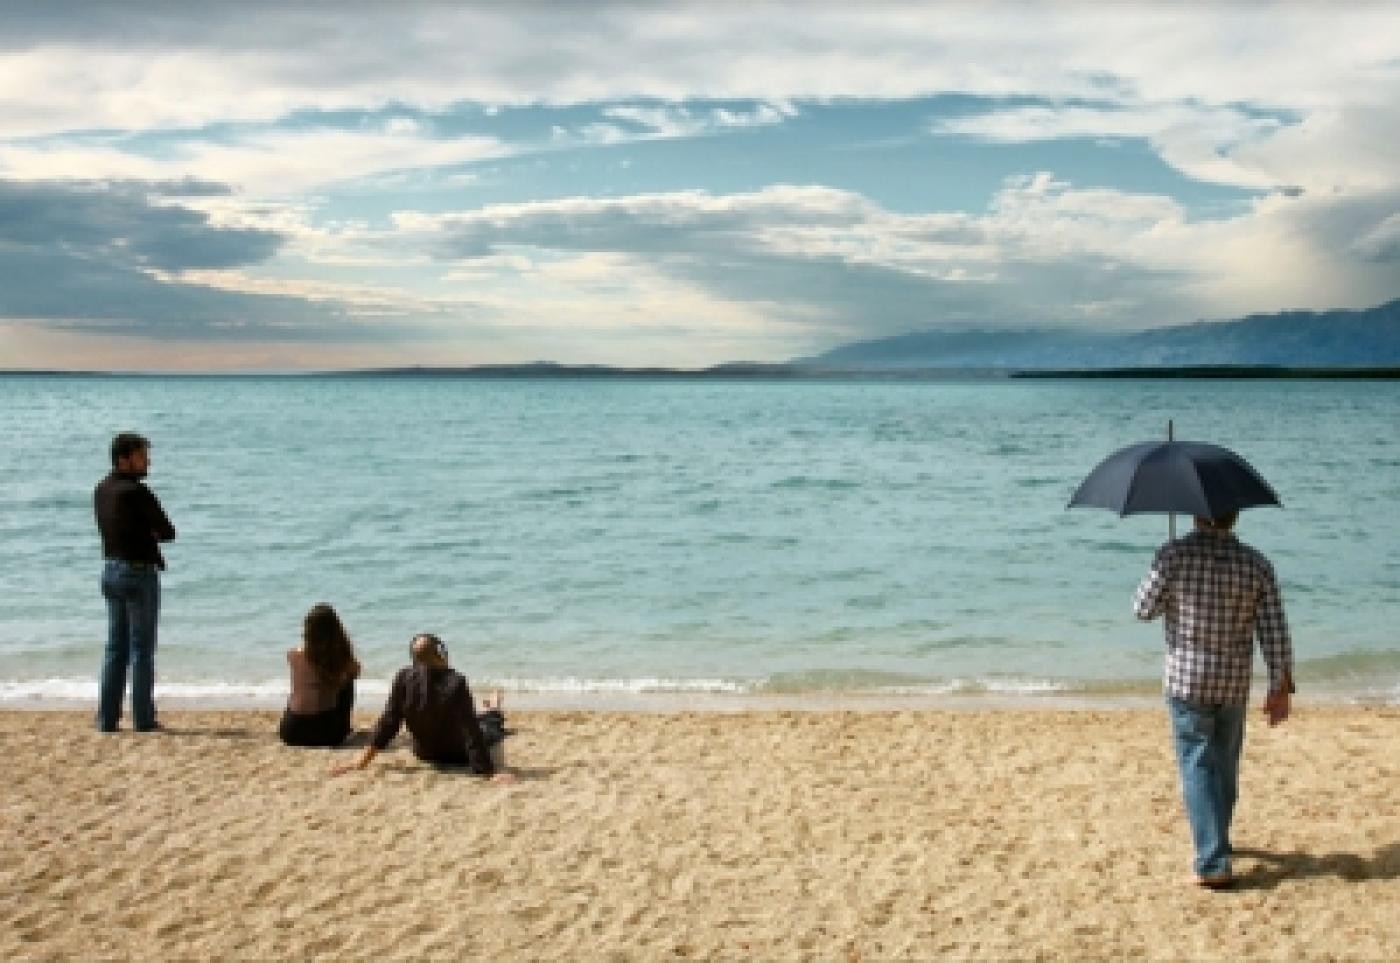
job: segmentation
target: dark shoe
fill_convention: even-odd
[[[1198,886],[1212,890],[1222,890],[1230,888],[1234,882],[1234,876],[1229,872],[1207,876],[1197,876],[1195,881]]]
[[[134,729],[135,732],[146,733],[155,732],[159,733],[168,731],[164,725],[157,721],[156,723],[149,727],[139,727]]]

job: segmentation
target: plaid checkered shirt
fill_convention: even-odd
[[[1199,704],[1242,704],[1248,701],[1255,633],[1268,670],[1270,693],[1292,684],[1292,647],[1279,590],[1271,564],[1261,553],[1237,540],[1232,533],[1198,530],[1164,545],[1156,553],[1150,571],[1135,593],[1134,609],[1138,619],[1149,620],[1165,614],[1166,657],[1165,690],[1168,695]]]

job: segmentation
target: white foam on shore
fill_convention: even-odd
[[[986,679],[963,679],[959,678],[935,683],[900,685],[886,685],[874,687],[867,691],[882,695],[911,696],[927,695],[932,696],[989,694],[996,695],[1025,696],[1074,693],[1081,690],[1072,685],[1055,680],[990,678]]]
[[[481,684],[505,689],[512,692],[533,693],[590,694],[715,693],[741,694],[754,691],[755,683],[714,678],[684,679],[670,679],[657,677],[592,679],[573,677],[550,677],[541,679],[510,678],[495,680],[484,680]]]
[[[474,689],[504,689],[512,693],[571,696],[650,696],[654,694],[782,694],[795,697],[804,694],[870,694],[874,696],[961,696],[965,694],[990,693],[1007,696],[1033,696],[1044,693],[1067,693],[1076,689],[1062,682],[1043,679],[956,679],[934,682],[844,688],[816,686],[811,689],[770,689],[765,680],[707,679],[666,679],[654,675],[634,678],[588,679],[576,676],[548,676],[538,680],[519,677],[473,680]],[[213,679],[208,682],[155,682],[156,697],[219,701],[244,700],[256,703],[279,703],[287,698],[287,679],[268,680],[257,682],[227,682]],[[97,699],[97,679],[30,679],[22,680],[0,680],[0,704],[34,700],[89,701]],[[389,690],[388,682],[360,680],[356,690],[364,696],[384,696]]]
[[[913,698],[987,694],[1013,696],[1029,696],[1070,692],[1073,688],[1049,680],[959,679],[921,684],[882,685],[854,688],[771,689],[765,680],[741,680],[717,678],[588,678],[565,676],[538,678],[474,678],[473,687],[478,690],[500,688],[539,704],[576,704],[574,700],[658,697],[732,697],[775,698],[784,701],[812,698],[820,701],[848,696],[856,698]],[[281,706],[289,693],[286,679],[237,682],[223,680],[156,682],[156,699],[221,706]],[[0,680],[0,707],[91,704],[97,700],[97,680],[90,678],[48,678],[25,680]],[[361,680],[356,687],[360,705],[388,693],[388,681]]]
[[[286,699],[289,691],[287,680],[238,682],[220,681],[178,682],[157,682],[155,692],[157,699],[170,699],[185,702],[206,702],[213,704],[281,705]],[[98,695],[97,679],[47,678],[27,680],[0,680],[0,706],[12,706],[16,704],[47,704],[95,703]],[[387,693],[387,683],[367,682],[357,687],[360,693],[370,695]]]
[[[677,679],[655,677],[615,678],[546,677],[538,678],[474,678],[472,687],[479,693],[498,687],[515,696],[514,704],[524,708],[585,708],[589,707],[690,708],[751,707],[761,705],[801,706],[862,705],[915,706],[945,702],[999,704],[1070,703],[1090,705],[1157,702],[1159,694],[1133,686],[1083,686],[1061,680],[1022,678],[960,678],[922,683],[875,685],[859,687],[770,688],[766,681],[713,678]],[[186,708],[279,708],[287,702],[288,684],[285,679],[234,682],[225,680],[157,682],[156,699]],[[69,708],[96,704],[98,683],[92,678],[46,678],[25,680],[0,680],[0,708]],[[1359,688],[1319,686],[1310,691],[1310,697],[1323,702],[1370,705],[1400,705],[1400,685]],[[358,708],[371,709],[388,693],[389,680],[361,680],[357,685]]]
[[[722,694],[743,694],[753,690],[752,684],[721,679],[608,678],[549,677],[540,679],[511,678],[474,680],[473,688],[482,689],[498,687],[514,693],[575,695]],[[282,704],[290,693],[287,679],[237,682],[220,680],[156,682],[156,698],[216,703]],[[98,698],[98,686],[96,678],[44,678],[25,680],[0,680],[0,705],[19,703],[92,703]],[[362,680],[357,683],[357,696],[385,696],[388,691],[388,681]]]

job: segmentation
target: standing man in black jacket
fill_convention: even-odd
[[[112,471],[94,489],[94,506],[105,559],[101,582],[108,615],[108,634],[102,667],[96,723],[100,732],[117,731],[125,689],[128,663],[131,667],[133,725],[136,731],[152,731],[158,728],[154,699],[154,665],[160,597],[159,570],[166,568],[158,543],[175,539],[176,532],[155,495],[143,483],[150,466],[150,441],[137,433],[119,433],[111,444]]]

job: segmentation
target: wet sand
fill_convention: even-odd
[[[363,773],[328,779],[327,766],[355,750],[291,750],[275,741],[275,711],[165,711],[166,734],[98,736],[85,712],[0,711],[0,742],[7,765],[0,805],[0,957],[670,959],[1104,958],[1397,959],[1400,943],[1400,707],[1305,706],[1276,731],[1251,718],[1236,828],[1238,887],[1215,894],[1190,886],[1190,849],[1162,709],[912,709],[895,711],[779,710],[716,712],[529,711],[513,713],[508,755],[521,780],[507,787],[418,763],[400,741]]]

